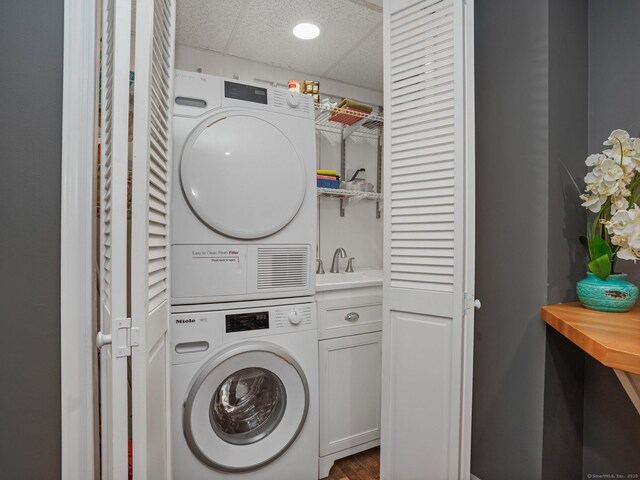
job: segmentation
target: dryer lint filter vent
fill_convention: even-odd
[[[292,288],[306,288],[308,285],[308,260],[309,252],[307,247],[284,247],[280,248],[258,248],[258,261],[257,286],[259,290],[269,289]]]

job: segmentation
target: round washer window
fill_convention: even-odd
[[[301,367],[287,351],[278,346],[264,342],[249,342],[232,345],[219,352],[203,364],[193,380],[184,403],[183,416],[183,429],[185,438],[192,453],[206,465],[222,471],[238,472],[255,469],[271,462],[285,452],[295,440],[305,424],[309,407],[309,390],[306,377]]]
[[[215,432],[222,440],[235,445],[248,445],[256,442],[266,437],[278,426],[285,412],[287,399],[285,387],[279,377],[272,372],[263,368],[252,367],[240,370],[227,377],[217,388],[212,398],[209,411],[210,422]]]

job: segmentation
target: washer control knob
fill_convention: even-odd
[[[290,92],[287,96],[286,101],[287,105],[292,108],[296,108],[300,105],[300,101],[299,97],[292,92]]]
[[[288,316],[290,323],[294,325],[298,325],[301,321],[301,318],[297,310],[292,310],[289,314]]]

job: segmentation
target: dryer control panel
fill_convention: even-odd
[[[307,119],[313,123],[315,118],[315,110],[312,96],[291,92],[287,89],[241,82],[231,79],[187,71],[175,70],[174,97],[174,109],[173,114],[177,116],[198,117],[212,110],[227,107],[254,108],[287,114]]]

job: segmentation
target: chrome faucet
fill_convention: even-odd
[[[348,260],[347,266],[345,272],[348,273],[352,273],[354,272],[353,263],[354,259],[355,261],[355,257],[350,257]]]
[[[342,248],[337,248],[334,254],[330,271],[330,273],[340,273],[339,268],[339,258],[346,258],[347,256],[346,251]]]

